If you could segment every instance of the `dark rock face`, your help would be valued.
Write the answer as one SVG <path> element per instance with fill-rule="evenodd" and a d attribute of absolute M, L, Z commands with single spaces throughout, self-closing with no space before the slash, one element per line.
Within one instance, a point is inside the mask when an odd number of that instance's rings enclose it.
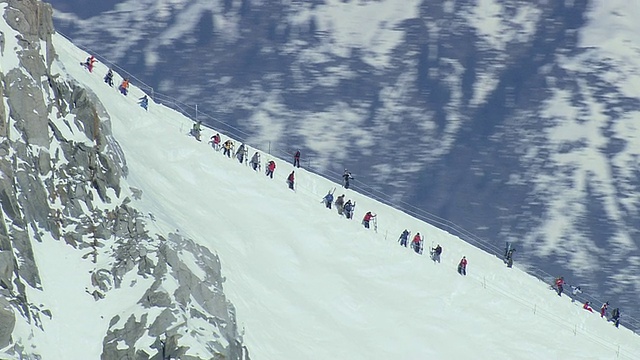
<path fill-rule="evenodd" d="M 0 326 L 0 344 L 0 348 L 4 348 L 11 344 L 11 335 L 15 325 L 16 318 L 11 305 L 4 297 L 0 297 Z"/>
<path fill-rule="evenodd" d="M 103 345 L 102 359 L 124 358 L 159 359 L 168 356 L 190 358 L 188 346 L 182 345 L 184 338 L 196 337 L 211 354 L 210 358 L 248 359 L 236 327 L 234 309 L 224 296 L 219 259 L 208 250 L 185 238 L 171 234 L 150 234 L 146 227 L 146 218 L 131 205 L 129 195 L 142 196 L 140 191 L 122 187 L 128 168 L 121 149 L 111 134 L 109 115 L 93 93 L 50 72 L 56 57 L 51 38 L 54 32 L 51 6 L 35 0 L 8 0 L 4 19 L 17 33 L 15 55 L 19 65 L 0 74 L 0 92 L 7 101 L 8 109 L 0 102 L 0 260 L 0 347 L 12 358 L 40 358 L 37 344 L 29 343 L 30 339 L 13 336 L 16 322 L 25 322 L 44 332 L 48 330 L 40 319 L 56 317 L 44 304 L 33 304 L 28 297 L 28 288 L 46 292 L 34 255 L 34 242 L 60 241 L 82 253 L 85 260 L 96 264 L 96 269 L 87 275 L 91 284 L 84 295 L 94 299 L 96 308 L 100 307 L 102 298 L 111 296 L 111 290 L 122 287 L 148 286 L 137 306 L 122 318 L 116 316 L 102 339 L 84 339 Z M 201 279 L 191 272 L 179 254 L 184 252 L 193 253 L 207 278 Z M 151 347 L 136 349 L 136 343 L 143 336 L 157 339 Z M 180 284 L 176 292 L 167 292 L 162 285 L 168 278 Z M 188 328 L 186 319 L 204 319 L 198 331 Z M 69 139 L 64 135 L 70 131 L 84 136 L 85 140 Z M 221 341 L 203 335 L 216 333 L 225 340 Z M 0 37 L 3 52 L 9 33 Z M 141 280 L 123 283 L 124 276 L 131 280 L 131 274 Z M 136 318 L 135 309 L 146 315 Z"/>

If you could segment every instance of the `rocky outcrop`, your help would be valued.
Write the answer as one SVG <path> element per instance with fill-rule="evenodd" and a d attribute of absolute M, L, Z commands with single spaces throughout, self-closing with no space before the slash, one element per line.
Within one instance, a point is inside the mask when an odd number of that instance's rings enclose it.
<path fill-rule="evenodd" d="M 140 275 L 152 277 L 154 282 L 138 302 L 138 313 L 143 314 L 139 319 L 132 315 L 125 319 L 117 316 L 113 318 L 103 346 L 102 359 L 126 358 L 149 359 L 161 358 L 132 346 L 138 338 L 149 337 L 157 339 L 153 347 L 167 358 L 192 359 L 187 355 L 188 348 L 180 345 L 180 338 L 185 337 L 185 332 L 195 339 L 211 353 L 213 358 L 226 359 L 243 359 L 247 358 L 245 349 L 237 338 L 234 309 L 224 295 L 222 287 L 222 277 L 219 259 L 207 249 L 177 234 L 170 234 L 167 238 L 161 238 L 156 242 L 142 236 L 134 243 L 123 244 L 116 251 L 122 261 L 111 272 L 117 274 L 130 268 L 136 268 Z M 204 275 L 204 279 L 195 274 L 180 256 L 183 251 L 195 255 L 196 263 L 189 265 L 196 266 Z M 162 286 L 168 276 L 177 282 L 177 288 L 170 292 Z M 150 252 L 157 261 L 150 260 Z M 139 246 L 140 240 L 148 246 Z M 121 282 L 116 282 L 114 286 L 121 286 Z M 159 314 L 153 318 L 147 314 Z M 150 311 L 153 307 L 159 311 Z M 220 342 L 220 337 L 226 341 Z M 123 347 L 122 340 L 127 346 Z"/>
<path fill-rule="evenodd" d="M 40 271 L 34 258 L 34 242 L 59 241 L 82 253 L 82 258 L 95 264 L 95 270 L 87 275 L 91 285 L 83 296 L 91 297 L 99 309 L 102 299 L 111 296 L 112 290 L 128 286 L 146 286 L 137 304 L 113 318 L 107 331 L 101 339 L 83 339 L 102 345 L 102 359 L 161 359 L 171 358 L 194 359 L 187 344 L 199 343 L 213 359 L 249 359 L 236 326 L 234 308 L 225 297 L 219 259 L 208 250 L 179 235 L 150 233 L 147 227 L 148 218 L 133 207 L 129 196 L 141 197 L 143 192 L 126 187 L 127 164 L 123 152 L 111 134 L 109 115 L 94 93 L 50 71 L 55 55 L 51 40 L 53 30 L 50 5 L 34 0 L 7 0 L 4 21 L 20 34 L 16 38 L 19 48 L 16 52 L 19 66 L 0 74 L 0 92 L 7 100 L 8 110 L 0 101 L 0 136 L 0 157 L 0 352 L 12 358 L 48 358 L 37 352 L 37 344 L 26 343 L 31 340 L 11 337 L 18 322 L 25 322 L 35 331 L 48 331 L 40 319 L 56 317 L 45 305 L 30 302 L 28 289 L 44 290 Z M 151 345 L 142 348 L 139 339 L 155 339 Z M 133 274 L 141 280 L 123 282 Z"/>
<path fill-rule="evenodd" d="M 3 348 L 11 344 L 11 334 L 14 328 L 15 322 L 16 320 L 11 306 L 8 301 L 1 297 L 0 298 L 0 324 L 3 324 L 0 327 L 0 348 Z"/>

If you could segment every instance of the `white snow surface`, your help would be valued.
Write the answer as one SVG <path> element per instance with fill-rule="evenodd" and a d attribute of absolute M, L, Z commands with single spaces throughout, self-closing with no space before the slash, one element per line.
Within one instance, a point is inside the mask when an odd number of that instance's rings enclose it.
<path fill-rule="evenodd" d="M 237 310 L 237 319 L 252 360 L 295 359 L 593 359 L 637 358 L 640 353 L 640 338 L 626 328 L 619 329 L 565 297 L 558 297 L 548 285 L 516 268 L 508 269 L 500 260 L 435 227 L 301 169 L 296 169 L 296 192 L 287 189 L 285 178 L 292 170 L 290 159 L 278 160 L 274 180 L 214 151 L 206 142 L 214 132 L 206 129 L 201 143 L 186 135 L 193 122 L 176 112 L 151 102 L 148 113 L 135 103 L 144 94 L 134 86 L 127 98 L 101 81 L 108 68 L 98 63 L 92 75 L 77 64 L 88 56 L 59 35 L 54 37 L 54 44 L 60 59 L 55 68 L 96 93 L 111 116 L 114 135 L 124 150 L 130 173 L 125 182 L 143 191 L 143 199 L 132 203 L 143 213 L 152 213 L 157 221 L 149 223 L 151 231 L 179 231 L 221 256 L 225 293 Z M 96 305 L 83 292 L 89 281 L 85 260 L 61 243 L 47 238 L 33 249 L 43 277 L 43 289 L 39 296 L 31 294 L 32 300 L 52 310 L 53 317 L 44 321 L 45 332 L 34 334 L 44 359 L 99 359 L 101 339 L 95 338 L 105 331 L 110 317 L 139 298 L 136 288 L 118 290 Z M 426 247 L 438 243 L 444 247 L 442 263 L 437 264 L 398 245 L 397 237 L 404 228 L 424 234 Z M 319 202 L 327 191 L 334 188 L 357 202 L 355 220 L 345 220 Z M 378 231 L 364 229 L 359 220 L 368 210 L 379 215 Z M 469 259 L 468 276 L 458 275 L 455 268 L 462 255 Z M 262 153 L 263 163 L 271 157 Z M 24 337 L 29 329 L 19 329 Z"/>

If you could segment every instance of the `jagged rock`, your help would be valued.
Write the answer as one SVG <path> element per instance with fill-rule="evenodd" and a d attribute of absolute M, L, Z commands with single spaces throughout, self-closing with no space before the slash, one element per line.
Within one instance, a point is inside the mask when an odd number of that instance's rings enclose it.
<path fill-rule="evenodd" d="M 165 340 L 157 339 L 156 342 L 151 346 L 159 351 L 155 356 L 151 357 L 151 360 L 178 359 L 189 359 L 183 355 L 187 352 L 187 348 L 178 345 L 178 341 L 181 335 L 177 334 L 169 335 Z"/>
<path fill-rule="evenodd" d="M 154 270 L 155 266 L 155 265 L 152 260 L 148 258 L 149 257 L 143 255 L 140 259 L 138 265 L 138 275 L 144 276 L 152 274 Z"/>
<path fill-rule="evenodd" d="M 9 220 L 14 222 L 21 223 L 21 217 L 18 203 L 16 197 L 13 182 L 13 168 L 11 163 L 3 158 L 0 158 L 0 172 L 5 175 L 0 178 L 0 203 Z M 6 143 L 4 142 L 0 148 L 4 148 Z"/>
<path fill-rule="evenodd" d="M 0 101 L 0 138 L 8 138 L 9 134 L 5 108 L 4 101 Z M 4 99 L 4 90 L 2 86 L 0 86 L 0 98 Z M 1 35 L 0 40 L 2 40 L 2 48 L 4 48 L 4 34 L 0 32 Z M 0 74 L 0 84 L 5 82 L 4 78 L 4 74 Z M 7 154 L 1 154 L 0 152 L 0 156 L 4 156 Z"/>
<path fill-rule="evenodd" d="M 9 302 L 4 299 L 0 296 L 0 349 L 4 348 L 11 344 L 11 335 L 14 329 L 16 320 L 15 315 Z"/>
<path fill-rule="evenodd" d="M 2 212 L 0 210 L 0 250 L 5 251 L 11 251 L 12 248 L 11 243 L 11 239 L 10 239 L 6 225 L 6 220 Z"/>
<path fill-rule="evenodd" d="M 17 260 L 21 265 L 17 268 L 19 277 L 27 282 L 27 284 L 34 288 L 40 288 L 40 278 L 37 266 L 34 259 L 29 234 L 26 230 L 19 230 L 13 229 L 10 233 L 14 250 L 16 254 Z"/>
<path fill-rule="evenodd" d="M 75 248 L 78 248 L 78 243 L 81 242 L 81 236 L 78 234 L 74 232 L 66 232 L 63 237 L 65 241 L 66 244 L 70 245 Z"/>
<path fill-rule="evenodd" d="M 104 269 L 100 269 L 92 273 L 91 277 L 91 281 L 93 286 L 97 287 L 104 292 L 106 292 L 111 289 L 112 285 L 112 275 L 108 270 Z"/>
<path fill-rule="evenodd" d="M 36 173 L 32 173 L 32 169 L 20 168 L 15 173 L 15 179 L 19 193 L 19 198 L 24 216 L 24 221 L 28 223 L 33 223 L 37 224 L 42 228 L 49 231 L 48 224 L 50 210 L 48 202 L 48 196 L 45 188 Z"/>
<path fill-rule="evenodd" d="M 14 289 L 13 288 L 12 283 L 12 279 L 14 271 L 14 265 L 13 254 L 9 251 L 0 251 L 0 286 L 10 290 Z"/>
<path fill-rule="evenodd" d="M 168 307 L 172 305 L 172 300 L 167 292 L 161 291 L 157 291 L 161 281 L 156 281 L 152 287 L 147 290 L 147 291 L 139 301 L 142 306 L 146 308 L 157 307 Z"/>
<path fill-rule="evenodd" d="M 101 292 L 97 290 L 92 291 L 94 292 L 90 292 L 90 293 L 96 302 L 97 301 L 101 299 L 104 299 L 105 295 Z"/>
<path fill-rule="evenodd" d="M 132 194 L 134 198 L 134 199 L 138 200 L 142 199 L 142 194 L 143 194 L 142 190 L 134 188 L 130 188 L 131 192 L 132 190 Z"/>
<path fill-rule="evenodd" d="M 136 320 L 134 315 L 130 315 L 123 327 L 118 329 L 109 330 L 103 341 L 103 351 L 100 358 L 104 360 L 117 359 L 133 359 L 136 351 L 134 346 L 137 340 L 142 337 L 147 326 L 147 315 L 143 314 L 139 322 Z M 128 346 L 124 350 L 119 343 L 122 341 Z"/>
<path fill-rule="evenodd" d="M 5 76 L 5 94 L 10 110 L 10 116 L 15 122 L 14 126 L 21 132 L 25 141 L 29 144 L 47 147 L 49 143 L 47 114 L 42 92 L 37 84 L 35 84 L 32 78 L 28 77 L 22 72 L 17 69 L 11 69 Z"/>
<path fill-rule="evenodd" d="M 9 4 L 6 15 L 6 20 L 7 24 L 20 33 L 31 43 L 37 42 L 39 40 L 47 40 L 54 31 L 53 21 L 52 17 L 53 11 L 51 5 L 37 0 L 8 0 L 7 3 Z"/>
<path fill-rule="evenodd" d="M 148 331 L 149 336 L 156 337 L 166 333 L 168 329 L 173 326 L 177 319 L 169 308 L 165 308 L 159 316 L 155 320 L 151 325 Z M 166 299 L 169 300 L 168 304 L 170 304 L 170 299 Z"/>
<path fill-rule="evenodd" d="M 41 151 L 38 157 L 38 159 L 37 163 L 39 172 L 41 175 L 45 175 L 51 171 L 51 163 L 50 154 L 46 151 Z"/>

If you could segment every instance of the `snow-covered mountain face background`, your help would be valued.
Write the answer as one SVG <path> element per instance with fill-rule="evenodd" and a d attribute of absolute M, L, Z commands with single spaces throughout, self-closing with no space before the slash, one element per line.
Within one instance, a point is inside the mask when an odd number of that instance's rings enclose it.
<path fill-rule="evenodd" d="M 305 165 L 319 172 L 340 172 L 347 166 L 357 178 L 356 187 L 370 186 L 383 192 L 385 200 L 395 203 L 406 202 L 459 225 L 501 248 L 504 241 L 516 241 L 517 261 L 529 263 L 584 287 L 589 293 L 622 303 L 632 314 L 640 291 L 640 253 L 638 246 L 639 207 L 638 190 L 640 84 L 638 78 L 637 18 L 640 4 L 623 1 L 508 1 L 488 0 L 472 1 L 396 0 L 366 1 L 134 0 L 103 3 L 75 0 L 54 0 L 55 28 L 104 59 L 110 60 L 153 87 L 154 91 L 178 98 L 249 134 L 247 142 L 253 146 L 290 152 L 300 147 Z"/>

